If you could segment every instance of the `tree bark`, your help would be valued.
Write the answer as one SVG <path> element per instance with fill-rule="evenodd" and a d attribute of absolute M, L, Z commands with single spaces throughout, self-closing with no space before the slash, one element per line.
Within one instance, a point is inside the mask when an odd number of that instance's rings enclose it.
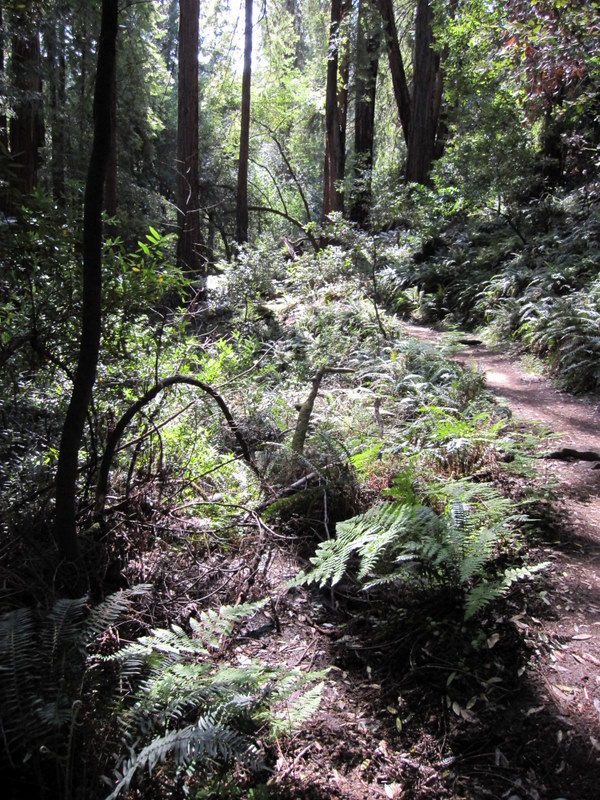
<path fill-rule="evenodd" d="M 176 200 L 179 233 L 177 253 L 178 262 L 185 274 L 192 278 L 204 277 L 205 267 L 201 253 L 203 243 L 201 233 L 199 203 L 199 172 L 198 135 L 199 116 L 198 75 L 199 25 L 199 0 L 180 0 L 179 31 L 178 102 L 177 147 L 176 159 L 177 165 Z"/>
<path fill-rule="evenodd" d="M 111 129 L 113 124 L 111 96 L 116 55 L 116 40 L 118 28 L 118 0 L 102 0 L 102 16 L 94 99 L 94 136 L 85 190 L 83 234 L 83 297 L 81 338 L 78 361 L 72 393 L 64 424 L 60 446 L 56 479 L 56 503 L 55 538 L 61 558 L 75 563 L 80 558 L 76 531 L 76 487 L 78 456 L 86 415 L 95 379 L 101 338 L 102 246 L 102 213 L 105 182 L 110 151 Z"/>
<path fill-rule="evenodd" d="M 347 103 L 347 81 L 348 63 L 347 56 L 340 52 L 341 26 L 348 9 L 347 0 L 332 0 L 329 42 L 329 55 L 327 67 L 325 125 L 324 193 L 322 217 L 325 222 L 330 213 L 344 210 L 344 197 L 342 185 L 345 171 L 345 146 Z"/>
<path fill-rule="evenodd" d="M 111 127 L 111 135 L 109 159 L 107 167 L 107 173 L 105 185 L 105 198 L 104 205 L 106 213 L 109 218 L 114 218 L 117 212 L 118 196 L 117 180 L 118 176 L 117 127 L 116 123 L 117 117 L 117 68 L 115 59 L 115 69 L 113 70 L 110 100 L 111 104 L 111 115 L 114 123 Z"/>
<path fill-rule="evenodd" d="M 350 219 L 363 227 L 367 221 L 371 205 L 371 178 L 373 162 L 374 144 L 376 87 L 379 61 L 380 28 L 378 22 L 370 12 L 370 0 L 359 0 L 358 15 L 355 93 L 355 153 L 354 186 Z"/>
<path fill-rule="evenodd" d="M 442 149 L 437 142 L 443 88 L 442 55 L 434 49 L 432 22 L 433 15 L 431 0 L 418 0 L 416 8 L 413 62 L 412 95 L 409 90 L 403 63 L 394 16 L 392 0 L 377 0 L 386 31 L 389 63 L 397 109 L 407 148 L 406 182 L 429 183 L 433 161 L 441 155 Z M 451 2 L 451 12 L 455 6 Z"/>
<path fill-rule="evenodd" d="M 37 173 L 39 162 L 39 149 L 43 145 L 44 135 L 41 95 L 42 86 L 40 72 L 40 42 L 34 6 L 26 10 L 17 10 L 13 21 L 15 32 L 12 38 L 12 57 L 11 61 L 14 85 L 18 97 L 10 124 L 10 150 L 16 168 L 12 173 L 11 186 L 17 193 L 17 199 L 31 194 L 37 183 Z"/>
<path fill-rule="evenodd" d="M 65 25 L 63 20 L 50 20 L 46 29 L 44 38 L 46 49 L 48 65 L 49 101 L 49 119 L 51 131 L 51 173 L 52 193 L 55 203 L 60 207 L 64 205 L 65 195 L 65 171 L 67 138 L 65 128 L 66 84 L 65 35 Z"/>
<path fill-rule="evenodd" d="M 377 0 L 378 5 L 384 25 L 390 72 L 398 115 L 406 144 L 408 145 L 411 115 L 411 98 L 403 62 L 395 20 L 392 0 Z"/>
<path fill-rule="evenodd" d="M 428 183 L 431 169 L 434 159 L 442 92 L 441 58 L 439 53 L 433 49 L 432 9 L 430 0 L 418 0 L 415 25 L 414 65 L 412 107 L 409 130 L 406 178 L 407 182 Z"/>
<path fill-rule="evenodd" d="M 0 107 L 0 147 L 8 151 L 8 133 L 6 107 L 4 98 L 3 97 Z M 4 72 L 5 68 L 4 47 L 4 43 L 3 14 L 2 7 L 0 4 L 0 76 L 3 82 L 5 81 L 5 77 Z M 3 154 L 0 148 L 0 156 L 4 155 Z"/>
<path fill-rule="evenodd" d="M 244 56 L 242 82 L 241 117 L 240 142 L 238 168 L 237 192 L 236 199 L 236 239 L 239 245 L 248 241 L 248 177 L 251 88 L 252 30 L 253 0 L 245 0 L 245 21 Z"/>

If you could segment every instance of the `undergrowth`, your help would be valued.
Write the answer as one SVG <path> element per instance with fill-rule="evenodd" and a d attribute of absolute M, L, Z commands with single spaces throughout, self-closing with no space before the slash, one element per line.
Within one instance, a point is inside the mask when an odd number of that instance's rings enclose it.
<path fill-rule="evenodd" d="M 598 364 L 600 317 L 598 309 L 598 266 L 600 255 L 600 209 L 586 190 L 578 189 L 535 200 L 517 212 L 518 222 L 508 213 L 486 210 L 456 224 L 448 219 L 437 236 L 426 240 L 422 251 L 414 240 L 403 247 L 386 247 L 381 254 L 379 283 L 387 302 L 425 321 L 443 321 L 469 329 L 486 327 L 490 336 L 520 342 L 533 353 L 544 356 L 562 387 L 575 392 L 593 391 L 600 386 Z"/>
<path fill-rule="evenodd" d="M 152 230 L 142 249 L 127 257 L 116 242 L 105 254 L 111 273 L 108 314 L 116 333 L 102 354 L 97 385 L 80 458 L 78 515 L 83 560 L 95 592 L 111 583 L 153 583 L 153 620 L 131 625 L 129 644 L 95 660 L 77 638 L 88 620 L 86 599 L 74 605 L 73 681 L 54 669 L 52 635 L 56 608 L 41 620 L 30 609 L 40 601 L 58 566 L 50 537 L 51 513 L 51 483 L 70 379 L 61 357 L 68 359 L 72 331 L 57 327 L 53 344 L 62 360 L 43 358 L 26 347 L 4 348 L 2 412 L 5 425 L 0 446 L 5 491 L 0 503 L 7 547 L 4 571 L 2 658 L 12 660 L 1 678 L 11 680 L 9 737 L 11 769 L 40 756 L 40 736 L 52 721 L 61 741 L 50 749 L 61 776 L 55 796 L 84 796 L 88 788 L 72 782 L 82 752 L 76 744 L 81 697 L 89 725 L 96 701 L 103 709 L 101 758 L 120 750 L 114 773 L 107 777 L 112 798 L 131 787 L 194 787 L 209 796 L 217 786 L 268 761 L 272 738 L 290 733 L 316 710 L 324 676 L 294 668 L 232 658 L 236 625 L 257 608 L 242 602 L 251 588 L 257 598 L 269 567 L 268 537 L 310 554 L 313 566 L 298 580 L 344 588 L 346 598 L 411 595 L 416 605 L 445 595 L 438 614 L 484 622 L 495 601 L 539 569 L 524 559 L 524 510 L 501 494 L 498 482 L 507 468 L 521 470 L 530 444 L 485 391 L 482 375 L 449 362 L 436 348 L 408 337 L 398 314 L 411 312 L 421 319 L 443 316 L 450 307 L 475 323 L 482 299 L 473 277 L 484 264 L 472 265 L 467 242 L 439 243 L 435 257 L 414 260 L 414 236 L 370 236 L 338 221 L 335 242 L 316 254 L 306 252 L 291 260 L 271 241 L 243 250 L 238 263 L 223 264 L 208 297 L 177 309 L 162 307 L 156 292 L 162 282 L 177 293 L 181 278 L 175 271 L 156 272 L 165 242 Z M 127 421 L 116 444 L 100 513 L 92 514 L 101 458 L 121 420 Z M 531 345 L 566 360 L 579 353 L 572 331 L 567 343 L 531 338 Z M 506 270 L 509 246 L 495 224 L 481 247 L 503 250 L 496 260 Z M 526 305 L 521 305 L 513 323 L 525 338 Z M 171 375 L 182 379 L 153 396 L 151 392 Z M 590 313 L 586 325 L 593 326 L 594 299 L 580 295 Z M 521 278 L 502 284 L 508 300 Z M 584 339 L 589 334 L 577 303 L 577 319 Z M 20 687 L 15 680 L 19 658 L 26 679 Z M 141 312 L 137 293 L 156 304 Z M 494 309 L 503 309 L 500 294 L 493 296 Z M 209 597 L 222 611 L 206 611 Z M 19 324 L 31 324 L 24 311 Z"/>

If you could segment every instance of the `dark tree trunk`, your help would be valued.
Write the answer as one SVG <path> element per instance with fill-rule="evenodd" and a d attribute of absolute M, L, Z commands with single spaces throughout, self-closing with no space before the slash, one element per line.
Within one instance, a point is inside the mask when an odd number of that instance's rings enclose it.
<path fill-rule="evenodd" d="M 0 98 L 0 167 L 4 173 L 8 158 L 8 149 L 9 145 L 8 138 L 7 108 L 5 98 Z M 0 4 L 0 80 L 4 83 L 6 83 L 4 53 L 4 29 L 2 7 Z M 0 186 L 0 214 L 7 214 L 10 210 L 10 192 L 7 186 Z"/>
<path fill-rule="evenodd" d="M 37 173 L 39 161 L 39 149 L 43 145 L 44 133 L 41 96 L 40 57 L 40 42 L 34 9 L 16 11 L 13 22 L 15 31 L 12 40 L 12 63 L 13 83 L 18 97 L 10 123 L 10 150 L 16 168 L 12 173 L 12 188 L 16 190 L 18 196 L 25 197 L 31 193 L 37 184 Z"/>
<path fill-rule="evenodd" d="M 45 41 L 48 64 L 49 98 L 49 119 L 51 131 L 51 178 L 53 199 L 59 207 L 64 206 L 65 194 L 65 171 L 67 138 L 65 129 L 66 85 L 65 34 L 65 25 L 63 21 L 50 21 L 46 30 Z"/>
<path fill-rule="evenodd" d="M 236 203 L 236 238 L 239 245 L 248 241 L 248 179 L 249 143 L 251 88 L 252 29 L 253 0 L 245 0 L 245 21 L 244 54 L 242 85 L 240 141 Z"/>
<path fill-rule="evenodd" d="M 76 490 L 79 449 L 89 403 L 95 381 L 101 334 L 102 250 L 102 213 L 105 182 L 110 152 L 111 130 L 113 125 L 111 96 L 116 55 L 116 40 L 118 28 L 118 0 L 102 0 L 102 17 L 94 100 L 94 136 L 86 184 L 84 203 L 83 254 L 83 292 L 82 325 L 79 355 L 72 394 L 64 424 L 60 446 L 56 479 L 56 510 L 55 537 L 61 558 L 75 563 L 80 556 L 76 532 Z"/>
<path fill-rule="evenodd" d="M 115 68 L 113 71 L 112 80 L 113 84 L 111 88 L 110 100 L 111 104 L 111 116 L 114 123 L 111 127 L 111 134 L 110 149 L 105 186 L 105 196 L 104 205 L 107 216 L 111 218 L 116 217 L 118 200 L 117 179 L 118 175 L 117 146 L 117 70 L 115 61 Z"/>
<path fill-rule="evenodd" d="M 327 67 L 325 125 L 325 150 L 324 169 L 323 220 L 327 220 L 329 213 L 344 210 L 344 198 L 342 185 L 345 171 L 345 146 L 347 103 L 347 84 L 348 62 L 347 55 L 340 52 L 341 26 L 348 9 L 347 0 L 332 0 L 329 42 L 329 55 Z"/>
<path fill-rule="evenodd" d="M 443 88 L 442 73 L 442 55 L 434 49 L 431 0 L 418 0 L 416 9 L 412 96 L 408 87 L 394 17 L 392 0 L 377 0 L 386 31 L 389 63 L 398 113 L 407 149 L 406 181 L 425 184 L 429 182 L 433 161 L 441 155 L 443 149 L 437 140 Z M 452 1 L 451 12 L 455 5 Z"/>
<path fill-rule="evenodd" d="M 402 57 L 399 44 L 399 40 L 395 20 L 392 0 L 376 0 L 381 14 L 384 26 L 390 71 L 398 115 L 402 128 L 405 141 L 408 146 L 411 115 L 411 100 Z"/>
<path fill-rule="evenodd" d="M 296 36 L 295 49 L 294 68 L 303 71 L 306 61 L 306 44 L 302 32 L 302 15 L 301 0 L 285 0 L 285 5 L 286 9 L 293 19 L 293 28 Z"/>
<path fill-rule="evenodd" d="M 380 27 L 379 20 L 370 13 L 370 0 L 359 0 L 358 17 L 355 98 L 355 183 L 350 218 L 361 226 L 367 222 L 371 204 L 371 177 L 373 162 L 374 144 L 376 87 L 379 62 Z"/>
<path fill-rule="evenodd" d="M 412 108 L 409 131 L 406 178 L 408 182 L 414 182 L 424 184 L 428 183 L 431 169 L 435 156 L 435 148 L 442 94 L 441 55 L 433 49 L 432 12 L 430 0 L 418 0 L 415 24 L 414 66 Z"/>
<path fill-rule="evenodd" d="M 199 0 L 180 0 L 178 88 L 177 162 L 176 200 L 179 232 L 177 256 L 179 265 L 190 278 L 203 277 L 205 269 L 201 253 L 202 249 L 199 203 L 199 157 L 198 148 L 199 102 L 198 91 L 199 9 Z"/>

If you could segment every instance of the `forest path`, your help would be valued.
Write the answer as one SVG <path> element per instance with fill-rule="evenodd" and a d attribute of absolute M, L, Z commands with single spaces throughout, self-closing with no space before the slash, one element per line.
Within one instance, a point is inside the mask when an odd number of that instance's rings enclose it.
<path fill-rule="evenodd" d="M 537 637 L 541 645 L 536 651 L 536 659 L 529 664 L 528 673 L 539 684 L 541 700 L 554 706 L 560 727 L 556 737 L 577 737 L 588 750 L 590 763 L 598 764 L 600 753 L 600 397 L 576 397 L 558 390 L 548 378 L 533 374 L 520 367 L 518 358 L 514 353 L 502 348 L 470 343 L 451 357 L 465 366 L 470 365 L 485 374 L 486 384 L 496 397 L 511 410 L 514 419 L 538 426 L 559 437 L 542 440 L 541 455 L 546 455 L 537 461 L 538 482 L 549 488 L 552 510 L 546 528 L 547 546 L 543 546 L 543 558 L 554 563 L 548 574 L 547 614 L 533 622 L 539 625 Z M 406 331 L 409 336 L 434 344 L 443 342 L 442 334 L 430 328 L 408 325 Z"/>

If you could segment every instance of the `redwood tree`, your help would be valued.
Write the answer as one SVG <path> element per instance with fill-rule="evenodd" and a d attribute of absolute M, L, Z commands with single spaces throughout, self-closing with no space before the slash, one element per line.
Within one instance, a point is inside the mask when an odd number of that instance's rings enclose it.
<path fill-rule="evenodd" d="M 180 0 L 179 17 L 178 109 L 176 166 L 177 170 L 176 189 L 176 201 L 178 221 L 178 262 L 186 274 L 191 277 L 204 275 L 204 266 L 201 254 L 202 242 L 199 205 L 199 155 L 198 150 L 199 128 L 198 65 L 199 41 L 199 0 Z"/>
<path fill-rule="evenodd" d="M 253 0 L 245 0 L 245 27 L 243 73 L 242 78 L 241 120 L 236 205 L 236 239 L 238 243 L 245 243 L 248 239 L 248 177 L 251 86 L 252 32 Z"/>
<path fill-rule="evenodd" d="M 54 200 L 59 206 L 63 204 L 65 197 L 65 171 L 68 139 L 66 128 L 66 59 L 65 55 L 66 43 L 66 27 L 64 18 L 58 14 L 52 16 L 47 22 L 44 33 L 44 41 L 48 66 L 48 80 L 49 110 L 48 119 L 51 129 L 51 170 L 52 192 Z"/>
<path fill-rule="evenodd" d="M 371 175 L 373 163 L 376 89 L 379 60 L 380 30 L 380 20 L 372 12 L 371 0 L 359 0 L 357 27 L 355 76 L 355 155 L 354 188 L 350 218 L 360 225 L 364 225 L 367 220 L 371 204 Z"/>
<path fill-rule="evenodd" d="M 331 0 L 331 16 L 329 34 L 329 54 L 327 68 L 325 121 L 325 148 L 324 171 L 323 217 L 324 221 L 330 213 L 344 210 L 344 198 L 342 186 L 345 172 L 345 147 L 347 108 L 348 57 L 341 48 L 342 36 L 342 24 L 349 10 L 348 0 Z"/>
<path fill-rule="evenodd" d="M 397 28 L 395 23 L 392 0 L 376 0 L 385 26 L 389 63 L 397 109 L 407 147 L 406 181 L 427 184 L 434 159 L 442 154 L 438 135 L 443 86 L 442 73 L 442 55 L 435 47 L 432 26 L 432 9 L 431 0 L 417 0 L 415 20 L 413 62 L 412 93 L 409 88 L 399 43 Z"/>
<path fill-rule="evenodd" d="M 102 250 L 102 214 L 105 182 L 110 154 L 113 105 L 111 101 L 116 55 L 116 42 L 118 27 L 118 0 L 102 0 L 102 16 L 94 99 L 94 135 L 85 190 L 83 232 L 83 295 L 81 336 L 78 361 L 72 393 L 62 432 L 56 478 L 56 504 L 55 537 L 61 557 L 68 561 L 78 561 L 79 551 L 76 530 L 76 491 L 79 450 L 86 416 L 95 380 L 101 338 Z"/>
<path fill-rule="evenodd" d="M 39 162 L 39 150 L 43 144 L 44 135 L 41 93 L 39 20 L 36 6 L 23 4 L 15 9 L 12 21 L 13 31 L 11 51 L 12 79 L 15 90 L 16 98 L 10 123 L 10 150 L 16 169 L 11 171 L 11 183 L 20 195 L 26 196 L 32 192 L 36 185 Z"/>

